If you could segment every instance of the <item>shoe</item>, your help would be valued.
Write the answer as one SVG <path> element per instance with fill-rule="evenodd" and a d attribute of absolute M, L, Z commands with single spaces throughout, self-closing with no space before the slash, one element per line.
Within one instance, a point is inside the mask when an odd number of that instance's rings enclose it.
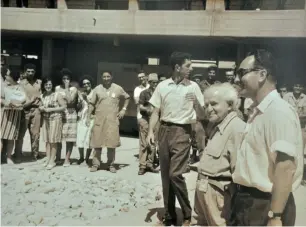
<path fill-rule="evenodd" d="M 159 170 L 155 169 L 152 167 L 147 167 L 146 170 L 147 172 L 158 173 L 159 173 Z"/>
<path fill-rule="evenodd" d="M 46 168 L 48 170 L 49 170 L 53 169 L 56 165 L 56 163 L 52 163 L 54 164 L 48 164 Z"/>
<path fill-rule="evenodd" d="M 113 166 L 111 166 L 107 169 L 112 173 L 116 173 L 117 171 L 115 167 Z"/>
<path fill-rule="evenodd" d="M 80 158 L 77 162 L 78 165 L 82 164 L 85 160 L 84 158 Z"/>
<path fill-rule="evenodd" d="M 45 162 L 43 164 L 44 167 L 47 167 L 50 161 L 51 160 L 45 160 Z"/>
<path fill-rule="evenodd" d="M 93 166 L 90 168 L 90 172 L 94 172 L 98 171 L 99 168 L 97 166 Z"/>
<path fill-rule="evenodd" d="M 190 226 L 191 224 L 191 220 L 187 219 L 189 220 L 184 220 L 182 224 L 182 226 Z"/>
<path fill-rule="evenodd" d="M 140 168 L 138 172 L 138 175 L 144 175 L 146 171 L 144 168 Z"/>
<path fill-rule="evenodd" d="M 163 219 L 163 220 L 158 222 L 155 226 L 170 226 L 174 225 L 172 226 L 177 226 L 177 221 L 174 219 Z"/>
<path fill-rule="evenodd" d="M 63 166 L 64 167 L 69 167 L 70 165 L 69 161 L 68 163 L 64 163 Z"/>

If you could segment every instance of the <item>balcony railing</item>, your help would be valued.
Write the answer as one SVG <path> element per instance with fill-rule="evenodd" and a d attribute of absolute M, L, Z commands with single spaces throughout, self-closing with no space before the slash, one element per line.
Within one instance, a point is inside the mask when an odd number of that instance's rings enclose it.
<path fill-rule="evenodd" d="M 178 10 L 203 10 L 211 8 L 211 4 L 217 3 L 221 8 L 228 10 L 298 10 L 305 9 L 305 0 L 2 0 L 2 6 L 7 7 L 15 7 L 38 8 L 57 8 L 80 9 L 115 10 L 126 10 L 130 9 L 147 10 L 169 10 L 173 11 Z"/>

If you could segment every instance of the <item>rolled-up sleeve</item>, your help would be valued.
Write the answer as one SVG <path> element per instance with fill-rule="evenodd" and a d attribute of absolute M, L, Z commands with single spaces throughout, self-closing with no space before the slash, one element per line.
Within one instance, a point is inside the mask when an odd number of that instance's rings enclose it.
<path fill-rule="evenodd" d="M 161 105 L 161 99 L 160 86 L 158 85 L 153 93 L 153 94 L 150 100 L 149 101 L 153 106 L 160 109 Z"/>
<path fill-rule="evenodd" d="M 281 152 L 286 154 L 297 159 L 298 155 L 299 136 L 302 136 L 299 132 L 300 128 L 299 129 L 298 121 L 295 121 L 293 117 L 287 115 L 282 113 L 279 113 L 272 118 L 269 118 L 269 122 L 266 122 L 267 128 L 268 145 L 273 156 L 275 161 L 276 156 L 275 152 Z"/>

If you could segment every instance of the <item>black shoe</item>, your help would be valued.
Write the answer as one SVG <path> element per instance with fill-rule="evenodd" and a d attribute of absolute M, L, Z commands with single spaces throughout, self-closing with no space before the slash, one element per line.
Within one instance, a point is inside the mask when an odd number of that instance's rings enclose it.
<path fill-rule="evenodd" d="M 155 169 L 152 167 L 147 167 L 146 170 L 146 172 L 157 173 L 159 173 L 159 170 Z"/>
<path fill-rule="evenodd" d="M 146 171 L 144 168 L 140 168 L 138 172 L 138 175 L 144 175 Z"/>
<path fill-rule="evenodd" d="M 172 226 L 177 226 L 177 220 L 175 219 L 167 219 L 163 218 L 163 220 L 159 222 L 158 222 L 156 226 L 170 226 L 174 225 Z"/>
<path fill-rule="evenodd" d="M 188 165 L 183 173 L 189 173 L 191 170 L 189 165 Z"/>
<path fill-rule="evenodd" d="M 80 158 L 77 162 L 78 165 L 82 164 L 85 160 L 84 158 Z"/>

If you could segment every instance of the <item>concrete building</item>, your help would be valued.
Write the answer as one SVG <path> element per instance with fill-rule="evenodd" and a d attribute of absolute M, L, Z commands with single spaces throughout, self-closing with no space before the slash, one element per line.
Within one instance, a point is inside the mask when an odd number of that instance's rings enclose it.
<path fill-rule="evenodd" d="M 186 0 L 71 0 L 57 0 L 57 9 L 45 8 L 44 0 L 29 0 L 28 8 L 15 8 L 15 1 L 10 0 L 10 7 L 1 7 L 1 36 L 2 54 L 9 55 L 9 63 L 14 67 L 19 67 L 29 61 L 33 61 L 39 66 L 38 71 L 41 76 L 51 75 L 56 77 L 61 67 L 68 67 L 74 73 L 75 79 L 87 73 L 99 81 L 99 72 L 106 70 L 113 70 L 116 82 L 122 85 L 131 95 L 137 83 L 136 73 L 140 69 L 144 69 L 149 72 L 168 73 L 168 58 L 172 51 L 177 50 L 190 52 L 196 60 L 211 60 L 217 63 L 224 61 L 238 62 L 252 49 L 256 47 L 267 47 L 273 50 L 279 61 L 279 72 L 283 77 L 285 82 L 291 81 L 292 77 L 305 76 L 306 68 L 306 5 L 305 0 L 287 0 L 282 10 L 277 10 L 278 0 L 261 1 L 260 9 L 241 10 L 244 0 L 231 0 L 229 10 L 225 10 L 224 0 L 207 0 L 205 11 L 202 0 L 190 0 L 189 10 L 183 10 L 186 6 Z M 137 130 L 135 115 L 136 106 L 132 103 L 129 107 L 126 118 L 120 126 L 123 131 L 132 131 Z M 148 65 L 148 58 L 158 58 L 158 65 Z M 34 55 L 36 59 L 30 59 Z"/>

